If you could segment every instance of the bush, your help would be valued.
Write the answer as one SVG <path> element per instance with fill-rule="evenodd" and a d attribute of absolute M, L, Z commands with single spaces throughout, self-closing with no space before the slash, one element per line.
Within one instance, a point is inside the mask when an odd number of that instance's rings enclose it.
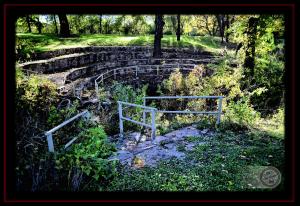
<path fill-rule="evenodd" d="M 34 54 L 34 50 L 35 44 L 31 41 L 30 40 L 17 37 L 16 38 L 16 48 L 15 46 L 16 57 L 17 61 L 23 62 L 31 59 L 32 55 Z"/>
<path fill-rule="evenodd" d="M 131 86 L 118 83 L 114 83 L 111 88 L 111 92 L 114 105 L 112 108 L 112 111 L 118 111 L 116 102 L 118 101 L 122 101 L 136 104 L 141 105 L 143 105 L 143 97 L 147 96 L 146 95 L 146 92 L 148 85 L 145 85 L 141 88 L 135 89 Z M 133 107 L 128 107 L 126 110 L 125 108 L 122 115 L 127 116 L 137 121 L 141 121 L 142 114 L 141 116 L 142 109 L 141 108 Z M 127 121 L 126 122 L 125 120 L 124 125 L 125 130 L 130 129 L 134 129 L 140 126 L 137 125 Z M 117 115 L 117 113 L 114 114 Z"/>
<path fill-rule="evenodd" d="M 70 172 L 75 168 L 83 173 L 88 176 L 90 176 L 97 181 L 102 179 L 106 180 L 112 178 L 116 173 L 116 162 L 106 159 L 116 151 L 114 144 L 113 144 L 108 141 L 107 136 L 104 130 L 101 126 L 90 128 L 83 132 L 79 134 L 78 143 L 74 143 L 69 150 L 64 152 L 60 153 L 56 160 L 56 168 L 62 170 L 65 175 L 66 170 Z"/>
<path fill-rule="evenodd" d="M 45 112 L 50 110 L 50 106 L 57 102 L 57 98 L 58 96 L 56 89 L 57 89 L 56 85 L 49 80 L 35 75 L 31 75 L 28 79 L 24 76 L 19 73 L 21 72 L 17 72 L 17 84 L 16 99 L 17 103 L 21 103 L 18 106 L 25 109 L 25 108 L 32 112 L 42 111 Z"/>
<path fill-rule="evenodd" d="M 260 118 L 260 114 L 254 110 L 252 106 L 250 105 L 249 98 L 244 97 L 237 101 L 238 102 L 231 101 L 228 106 L 225 114 L 225 118 L 229 119 L 231 121 L 242 125 L 251 126 Z"/>

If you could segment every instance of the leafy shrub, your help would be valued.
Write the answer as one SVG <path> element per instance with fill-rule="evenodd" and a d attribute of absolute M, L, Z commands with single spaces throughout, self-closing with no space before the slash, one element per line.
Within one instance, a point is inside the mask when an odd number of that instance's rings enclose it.
<path fill-rule="evenodd" d="M 260 117 L 259 113 L 255 111 L 251 105 L 250 106 L 249 98 L 243 97 L 235 103 L 236 102 L 231 101 L 228 106 L 226 111 L 225 118 L 228 118 L 230 121 L 235 122 L 242 125 L 250 126 L 254 124 L 259 118 Z"/>
<path fill-rule="evenodd" d="M 107 136 L 103 128 L 100 126 L 98 127 L 90 128 L 83 132 L 79 134 L 79 138 L 78 143 L 74 143 L 68 151 L 60 153 L 56 161 L 56 168 L 59 169 L 65 170 L 67 169 L 72 170 L 74 167 L 80 170 L 85 174 L 92 177 L 97 181 L 101 179 L 105 179 L 106 180 L 113 177 L 116 173 L 116 162 L 106 159 L 116 150 L 114 145 L 108 141 Z"/>
<path fill-rule="evenodd" d="M 17 69 L 16 74 L 16 100 L 17 108 L 20 109 L 26 110 L 29 112 L 36 113 L 40 112 L 45 113 L 49 112 L 51 106 L 57 103 L 58 98 L 57 89 L 56 85 L 49 80 L 32 74 L 29 78 L 22 74 L 21 70 Z"/>
<path fill-rule="evenodd" d="M 143 98 L 144 96 L 145 98 L 148 85 L 145 85 L 141 88 L 134 89 L 132 86 L 114 82 L 111 88 L 111 94 L 114 104 L 112 110 L 117 111 L 117 106 L 116 102 L 118 101 L 122 101 L 136 104 L 141 105 L 143 105 Z M 141 113 L 142 109 L 141 108 L 133 107 L 129 107 L 126 109 L 124 109 L 123 114 L 125 116 L 131 117 L 133 119 L 137 121 L 141 121 L 141 117 L 142 117 Z M 138 125 L 132 123 L 125 120 L 124 124 L 124 128 L 127 129 L 135 129 Z M 117 115 L 117 113 L 114 114 Z"/>
<path fill-rule="evenodd" d="M 75 100 L 71 106 L 67 108 L 58 109 L 57 107 L 53 106 L 51 106 L 49 115 L 47 121 L 47 122 L 50 127 L 53 127 L 61 123 L 67 119 L 71 118 L 71 117 L 76 115 L 78 113 L 79 101 L 77 100 Z"/>
<path fill-rule="evenodd" d="M 35 44 L 31 41 L 30 40 L 17 37 L 16 38 L 16 45 L 15 49 L 17 60 L 22 62 L 25 61 L 30 60 L 32 55 L 34 54 L 34 50 Z"/>

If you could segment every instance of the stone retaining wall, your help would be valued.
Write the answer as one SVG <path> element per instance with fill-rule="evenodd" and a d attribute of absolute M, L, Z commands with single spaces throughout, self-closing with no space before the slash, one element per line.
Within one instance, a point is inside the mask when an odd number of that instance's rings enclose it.
<path fill-rule="evenodd" d="M 152 56 L 153 49 L 149 47 L 85 47 L 81 48 L 77 48 L 65 49 L 37 54 L 37 59 L 44 59 L 30 62 L 23 63 L 19 65 L 22 69 L 33 71 L 40 73 L 54 73 L 64 71 L 70 69 L 91 65 L 96 63 L 104 68 L 107 67 L 117 67 L 147 64 L 160 64 L 165 63 L 167 64 L 175 61 L 178 63 L 191 64 L 210 63 L 214 58 L 211 53 L 198 50 L 185 49 L 165 48 L 163 50 L 163 57 L 160 59 L 153 59 Z"/>
<path fill-rule="evenodd" d="M 38 53 L 33 56 L 33 60 L 37 60 L 48 59 L 64 55 L 67 55 L 77 53 L 87 53 L 91 52 L 100 53 L 100 52 L 107 53 L 112 53 L 116 54 L 121 53 L 126 54 L 130 53 L 132 58 L 140 58 L 140 56 L 149 57 L 151 57 L 153 53 L 153 47 L 133 46 L 88 46 L 86 47 L 82 47 L 63 49 Z M 190 56 L 207 55 L 213 55 L 209 52 L 196 49 L 184 48 L 162 48 L 163 58 L 175 58 L 179 55 L 182 56 L 183 54 L 183 58 L 193 58 Z"/>

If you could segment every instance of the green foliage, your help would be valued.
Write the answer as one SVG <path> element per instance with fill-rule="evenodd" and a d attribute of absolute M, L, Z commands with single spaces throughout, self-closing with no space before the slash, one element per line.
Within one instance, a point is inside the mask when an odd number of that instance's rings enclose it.
<path fill-rule="evenodd" d="M 23 75 L 21 70 L 17 68 L 16 75 L 16 102 L 18 109 L 27 110 L 28 112 L 35 113 L 40 112 L 44 114 L 49 112 L 51 106 L 57 102 L 57 90 L 56 85 L 49 80 L 36 75 L 32 75 L 28 78 L 24 75 Z"/>
<path fill-rule="evenodd" d="M 16 38 L 16 42 L 15 51 L 17 57 L 17 61 L 21 61 L 21 62 L 26 60 L 30 60 L 32 55 L 34 54 L 35 49 L 35 45 L 32 41 L 28 39 L 24 39 L 17 36 Z"/>
<path fill-rule="evenodd" d="M 71 170 L 74 166 L 79 169 L 88 176 L 92 177 L 97 181 L 101 179 L 107 179 L 111 178 L 116 175 L 116 162 L 107 160 L 108 157 L 113 154 L 115 150 L 115 146 L 107 140 L 107 136 L 105 132 L 101 126 L 98 127 L 90 128 L 83 132 L 79 134 L 79 143 L 74 143 L 68 151 L 60 153 L 57 157 L 56 162 L 56 168 L 65 170 L 67 169 Z"/>
<path fill-rule="evenodd" d="M 48 117 L 47 122 L 50 127 L 53 127 L 61 123 L 67 119 L 71 118 L 71 117 L 76 115 L 78 111 L 77 112 L 79 105 L 79 101 L 77 100 L 75 100 L 71 106 L 67 108 L 58 109 L 54 106 L 53 105 L 50 109 L 50 112 Z"/>
<path fill-rule="evenodd" d="M 111 87 L 112 95 L 112 97 L 115 102 L 117 101 L 121 101 L 128 102 L 136 104 L 143 104 L 143 97 L 145 96 L 148 85 L 145 85 L 140 89 L 135 90 L 132 86 L 119 83 L 115 82 Z"/>
<path fill-rule="evenodd" d="M 14 131 L 16 139 L 16 175 L 18 182 L 17 188 L 21 190 L 32 191 L 39 190 L 41 186 L 45 183 L 49 174 L 49 158 L 47 154 L 44 133 L 47 129 L 47 125 L 46 120 L 52 106 L 56 105 L 58 99 L 57 98 L 56 86 L 48 80 L 35 75 L 32 75 L 28 77 L 23 74 L 21 70 L 17 68 L 16 71 L 16 80 L 15 103 L 16 106 L 14 115 L 15 123 Z"/>
<path fill-rule="evenodd" d="M 249 98 L 244 97 L 242 98 L 236 102 L 230 102 L 227 108 L 225 118 L 227 118 L 231 121 L 235 122 L 242 125 L 246 125 L 249 126 L 254 124 L 258 119 L 260 117 L 259 113 L 255 111 L 251 105 L 250 106 Z"/>
<path fill-rule="evenodd" d="M 284 15 L 255 15 L 258 19 L 255 47 L 255 60 L 254 77 L 244 77 L 252 79 L 252 87 L 263 87 L 268 91 L 260 95 L 254 95 L 251 97 L 251 101 L 255 106 L 255 108 L 263 111 L 264 117 L 273 110 L 278 108 L 283 105 L 284 91 L 283 79 L 284 77 L 284 29 Z M 236 20 L 230 29 L 233 34 L 233 41 L 238 43 L 247 41 L 247 36 L 243 33 L 247 31 L 248 21 L 254 15 L 243 15 L 241 16 L 237 16 Z M 245 49 L 246 45 L 244 45 L 238 54 L 238 58 L 243 62 L 245 58 Z"/>
<path fill-rule="evenodd" d="M 147 96 L 146 95 L 146 92 L 148 85 L 145 85 L 141 88 L 135 89 L 131 86 L 118 83 L 115 83 L 112 87 L 111 92 L 112 90 L 112 97 L 115 102 L 118 101 L 122 101 L 136 104 L 141 105 L 143 105 L 143 97 Z M 141 108 L 133 107 L 128 107 L 130 108 L 124 110 L 125 114 L 126 115 L 130 117 L 135 116 L 136 116 L 132 119 L 139 120 L 139 118 L 138 116 L 142 116 L 140 112 L 143 110 Z M 130 123 L 128 124 L 133 126 L 133 124 Z M 138 115 L 136 114 L 138 113 L 140 114 Z"/>
<path fill-rule="evenodd" d="M 215 121 L 214 123 L 211 118 L 207 117 L 203 117 L 205 118 L 200 118 L 202 119 L 198 122 L 197 123 L 197 129 L 201 129 L 200 130 L 204 129 L 213 128 L 214 126 Z"/>
<path fill-rule="evenodd" d="M 285 112 L 284 108 L 279 108 L 274 114 L 262 119 L 257 123 L 256 128 L 262 131 L 264 131 L 268 133 L 271 136 L 278 139 L 284 139 L 285 135 Z"/>

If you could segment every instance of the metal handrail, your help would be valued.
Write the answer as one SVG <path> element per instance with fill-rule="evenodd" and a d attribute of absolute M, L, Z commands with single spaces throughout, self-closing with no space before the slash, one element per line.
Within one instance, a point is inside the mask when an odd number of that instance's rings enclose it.
<path fill-rule="evenodd" d="M 177 68 L 168 68 L 168 70 L 175 70 L 178 68 L 181 70 L 186 70 L 190 71 L 193 69 L 180 68 L 180 66 L 190 65 L 197 66 L 194 64 L 164 64 L 160 65 L 145 65 L 131 66 L 115 68 L 113 70 L 109 70 L 101 74 L 94 80 L 95 82 L 95 89 L 97 97 L 98 97 L 99 89 L 98 81 L 101 77 L 101 81 L 103 85 L 103 81 L 108 78 L 114 76 L 114 80 L 116 77 L 116 71 L 120 70 L 129 69 L 135 70 L 135 75 L 137 76 L 140 71 L 138 70 L 138 66 L 145 67 L 150 67 L 148 70 L 153 71 L 157 71 L 157 76 L 158 74 L 160 69 L 158 68 L 161 66 L 174 66 Z M 105 78 L 104 75 L 107 74 L 112 73 L 113 71 L 113 74 L 108 77 Z M 151 67 L 155 66 L 157 67 L 155 68 L 151 68 Z"/>
<path fill-rule="evenodd" d="M 87 116 L 88 114 L 88 110 L 86 110 L 82 112 L 67 120 L 57 126 L 46 132 L 45 131 L 45 135 L 47 138 L 48 148 L 49 152 L 54 152 L 54 147 L 52 134 L 56 131 L 78 118 L 83 116 Z M 74 138 L 66 144 L 65 147 L 66 148 L 74 142 L 77 138 Z"/>
<path fill-rule="evenodd" d="M 150 96 L 148 97 L 142 97 L 145 99 L 182 99 L 180 98 L 185 99 L 194 99 L 209 98 L 215 98 L 220 99 L 218 98 L 223 98 L 223 96 Z"/>
<path fill-rule="evenodd" d="M 161 110 L 157 110 L 158 113 L 162 113 L 189 114 L 200 114 L 217 115 L 217 122 L 215 123 L 219 124 L 221 120 L 222 106 L 222 99 L 225 97 L 221 96 L 153 96 L 149 97 L 143 97 L 143 105 L 146 106 L 146 100 L 149 99 L 219 99 L 218 107 L 218 111 L 186 111 L 188 110 L 182 111 L 173 111 Z M 145 123 L 146 116 L 145 111 L 143 111 L 143 120 Z"/>
<path fill-rule="evenodd" d="M 145 106 L 132 103 L 125 102 L 121 101 L 117 101 L 118 105 L 119 119 L 120 137 L 123 137 L 124 132 L 123 121 L 124 120 L 128 121 L 147 127 L 151 128 L 152 133 L 151 134 L 151 139 L 154 140 L 155 138 L 156 129 L 155 120 L 155 116 L 157 109 L 152 107 Z M 146 122 L 145 121 L 141 122 L 123 116 L 123 109 L 122 105 L 124 105 L 141 108 L 144 109 L 143 112 L 143 114 L 147 112 L 150 112 L 151 114 L 151 124 L 146 124 Z"/>

